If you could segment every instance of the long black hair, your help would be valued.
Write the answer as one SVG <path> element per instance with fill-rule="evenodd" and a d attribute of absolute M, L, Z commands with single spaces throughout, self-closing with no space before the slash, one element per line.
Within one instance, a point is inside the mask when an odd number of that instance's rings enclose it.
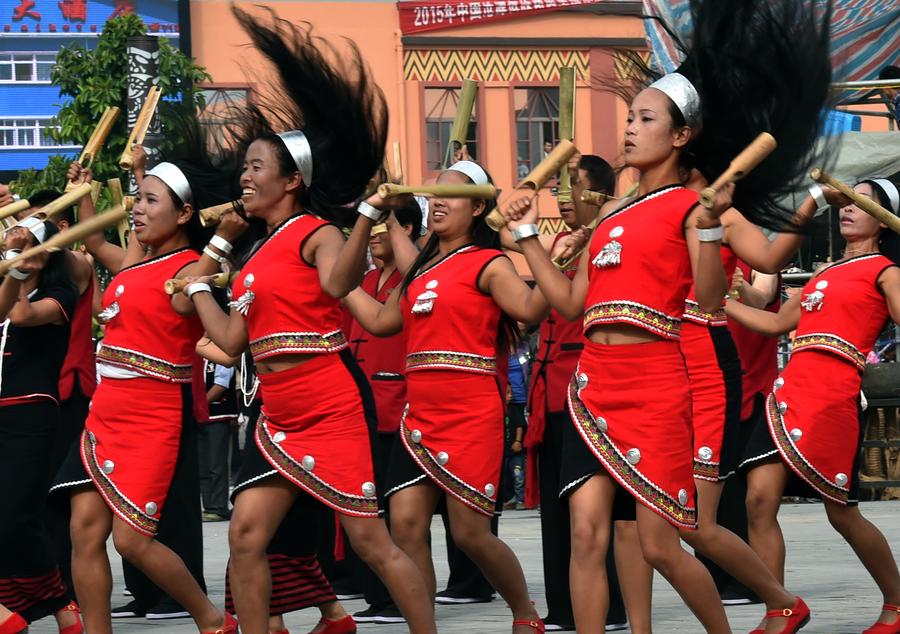
<path fill-rule="evenodd" d="M 770 132 L 779 144 L 776 150 L 737 185 L 733 205 L 753 223 L 775 230 L 799 230 L 792 220 L 795 211 L 782 202 L 799 189 L 813 166 L 828 165 L 832 146 L 828 143 L 816 145 L 821 130 L 822 112 L 827 107 L 831 74 L 829 51 L 830 0 L 691 0 L 693 31 L 689 42 L 685 42 L 663 24 L 685 57 L 677 71 L 686 77 L 698 91 L 701 103 L 701 124 L 682 153 L 683 168 L 697 168 L 710 182 L 724 172 L 731 160 L 761 132 Z M 647 65 L 637 54 L 627 56 L 637 84 L 619 85 L 618 94 L 635 92 L 661 75 Z M 685 125 L 685 120 L 673 102 L 670 109 L 676 128 Z"/>
<path fill-rule="evenodd" d="M 881 253 L 890 259 L 896 264 L 900 265 L 900 235 L 888 227 L 881 230 L 878 242 Z M 869 184 L 872 188 L 875 200 L 883 207 L 895 215 L 898 215 L 898 210 L 893 208 L 890 198 L 884 188 L 878 183 L 870 179 L 865 179 L 859 182 Z M 899 188 L 900 188 L 900 177 L 895 175 L 886 179 Z"/>
<path fill-rule="evenodd" d="M 66 254 L 65 250 L 50 251 L 47 262 L 40 272 L 37 284 L 38 288 L 64 287 L 72 291 L 77 295 L 77 287 L 71 275 L 69 265 L 66 260 Z M 44 242 L 45 241 L 60 232 L 52 222 L 44 221 L 43 223 L 45 230 Z"/>

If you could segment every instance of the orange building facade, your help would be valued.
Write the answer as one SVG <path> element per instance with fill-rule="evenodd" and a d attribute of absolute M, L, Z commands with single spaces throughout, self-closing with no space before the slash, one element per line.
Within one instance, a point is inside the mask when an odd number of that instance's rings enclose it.
<path fill-rule="evenodd" d="M 271 5 L 281 17 L 293 22 L 309 21 L 318 33 L 332 39 L 347 37 L 359 46 L 386 98 L 390 113 L 389 148 L 397 141 L 401 149 L 405 183 L 417 183 L 436 176 L 443 162 L 463 78 L 478 81 L 478 92 L 467 142 L 470 153 L 488 169 L 499 188 L 508 189 L 544 155 L 545 144 L 557 142 L 559 67 L 576 67 L 575 143 L 583 153 L 595 153 L 616 164 L 620 152 L 626 112 L 624 103 L 603 88 L 621 70 L 617 50 L 645 48 L 640 1 L 600 0 L 592 4 L 583 4 L 530 15 L 406 34 L 401 31 L 401 3 L 376 1 L 344 2 L 284 1 Z M 209 92 L 213 110 L 216 100 L 240 98 L 254 87 L 256 76 L 244 74 L 259 66 L 244 34 L 232 16 L 227 0 L 203 0 L 191 3 L 193 55 L 215 78 Z M 545 232 L 558 231 L 556 203 L 547 187 L 538 199 Z"/>

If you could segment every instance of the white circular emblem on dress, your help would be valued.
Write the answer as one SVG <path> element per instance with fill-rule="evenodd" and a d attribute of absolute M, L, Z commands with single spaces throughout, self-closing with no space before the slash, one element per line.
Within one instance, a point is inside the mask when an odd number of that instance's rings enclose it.
<path fill-rule="evenodd" d="M 678 495 L 678 500 L 681 505 L 686 505 L 689 500 L 689 496 L 688 492 L 684 489 L 680 489 Z"/>
<path fill-rule="evenodd" d="M 272 439 L 276 443 L 280 443 L 286 439 L 286 435 L 284 431 L 279 431 L 274 434 Z"/>
<path fill-rule="evenodd" d="M 609 237 L 614 239 L 620 237 L 624 232 L 624 228 L 621 226 L 617 226 L 612 228 L 609 233 Z"/>
<path fill-rule="evenodd" d="M 783 401 L 778 403 L 777 407 L 779 412 L 782 414 L 786 413 L 788 409 L 788 404 Z"/>
<path fill-rule="evenodd" d="M 120 297 L 124 292 L 125 290 L 125 286 L 121 284 L 119 284 L 116 289 L 115 294 L 116 298 Z"/>
<path fill-rule="evenodd" d="M 365 496 L 369 497 L 373 497 L 376 492 L 376 488 L 374 483 L 370 481 L 362 483 L 362 491 Z"/>
<path fill-rule="evenodd" d="M 782 377 L 778 377 L 774 382 L 773 386 L 774 390 L 777 390 L 783 387 L 785 382 L 783 378 Z"/>
<path fill-rule="evenodd" d="M 411 436 L 411 440 L 415 443 L 421 443 L 422 438 L 422 434 L 420 430 L 416 429 L 413 429 L 410 435 Z"/>
<path fill-rule="evenodd" d="M 606 419 L 602 417 L 597 417 L 595 420 L 596 427 L 602 432 L 607 432 L 608 426 Z"/>
<path fill-rule="evenodd" d="M 579 390 L 583 390 L 587 386 L 589 381 L 588 376 L 584 373 L 578 373 L 576 377 L 576 384 Z"/>
<path fill-rule="evenodd" d="M 255 281 L 255 277 L 253 273 L 249 273 L 245 276 L 244 283 L 245 288 L 249 288 L 254 282 Z"/>
<path fill-rule="evenodd" d="M 485 493 L 488 497 L 493 497 L 495 492 L 495 487 L 494 485 L 489 483 L 489 484 L 485 485 L 484 489 Z"/>
<path fill-rule="evenodd" d="M 799 428 L 793 428 L 789 433 L 791 439 L 795 442 L 799 441 L 802 437 L 803 433 Z"/>
<path fill-rule="evenodd" d="M 107 459 L 103 463 L 102 470 L 105 474 L 109 475 L 114 471 L 115 465 L 112 460 Z"/>
<path fill-rule="evenodd" d="M 430 280 L 430 281 L 426 283 L 426 289 L 428 290 L 432 290 L 438 286 L 438 280 Z"/>
<path fill-rule="evenodd" d="M 641 458 L 641 453 L 639 449 L 635 448 L 630 448 L 626 453 L 626 460 L 632 465 L 637 465 Z"/>
<path fill-rule="evenodd" d="M 835 484 L 840 487 L 845 486 L 848 482 L 848 476 L 843 473 L 838 473 L 835 477 Z"/>
<path fill-rule="evenodd" d="M 145 511 L 147 515 L 152 516 L 156 514 L 158 510 L 157 504 L 153 501 L 149 501 L 145 506 Z"/>
<path fill-rule="evenodd" d="M 315 459 L 310 455 L 305 455 L 302 460 L 302 467 L 307 471 L 312 471 L 315 466 Z"/>
<path fill-rule="evenodd" d="M 449 453 L 442 451 L 437 454 L 436 459 L 438 463 L 442 466 L 446 464 L 449 460 Z"/>
<path fill-rule="evenodd" d="M 698 456 L 701 460 L 708 461 L 712 459 L 713 455 L 713 451 L 710 447 L 706 446 L 702 446 L 698 451 Z"/>
<path fill-rule="evenodd" d="M 815 288 L 818 290 L 823 290 L 828 287 L 828 281 L 826 280 L 820 280 L 820 281 L 816 283 Z"/>

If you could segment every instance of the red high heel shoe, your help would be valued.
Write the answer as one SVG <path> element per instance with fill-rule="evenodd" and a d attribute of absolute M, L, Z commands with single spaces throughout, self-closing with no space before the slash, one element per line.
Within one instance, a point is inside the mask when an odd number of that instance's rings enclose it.
<path fill-rule="evenodd" d="M 17 613 L 13 612 L 9 617 L 0 624 L 0 634 L 20 634 L 26 632 L 28 628 L 28 623 Z"/>
<path fill-rule="evenodd" d="M 523 625 L 531 627 L 534 630 L 535 634 L 545 634 L 545 625 L 541 618 L 537 618 L 529 620 L 525 619 L 521 619 L 513 620 L 512 626 Z"/>
<path fill-rule="evenodd" d="M 864 631 L 863 634 L 900 634 L 900 606 L 885 603 L 882 608 L 883 611 L 894 612 L 898 614 L 897 620 L 891 624 L 879 623 L 877 622 L 872 626 Z"/>
<path fill-rule="evenodd" d="M 788 609 L 773 610 L 766 612 L 766 619 L 773 618 L 786 618 L 786 624 L 778 634 L 794 634 L 807 624 L 810 619 L 810 610 L 802 598 L 798 597 L 793 607 Z M 761 629 L 757 628 L 749 634 L 765 634 L 765 629 Z"/>
<path fill-rule="evenodd" d="M 319 623 L 327 626 L 315 634 L 355 634 L 357 631 L 356 623 L 352 616 L 348 615 L 340 619 L 331 620 L 324 617 L 320 618 Z"/>
<path fill-rule="evenodd" d="M 237 634 L 238 630 L 238 621 L 229 612 L 224 612 L 224 617 L 223 626 L 220 628 L 215 630 L 202 633 L 203 634 Z"/>
<path fill-rule="evenodd" d="M 74 601 L 70 601 L 68 605 L 60 611 L 66 611 L 73 612 L 76 618 L 76 623 L 62 628 L 59 630 L 59 634 L 83 634 L 84 630 L 80 615 L 80 610 L 78 606 Z"/>

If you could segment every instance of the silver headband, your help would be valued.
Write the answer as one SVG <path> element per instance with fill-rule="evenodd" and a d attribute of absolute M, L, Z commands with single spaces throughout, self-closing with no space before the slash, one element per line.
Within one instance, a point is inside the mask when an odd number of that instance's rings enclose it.
<path fill-rule="evenodd" d="M 43 221 L 35 217 L 30 217 L 22 220 L 21 222 L 17 223 L 17 226 L 27 229 L 35 238 L 40 245 L 45 241 L 46 235 L 46 228 Z"/>
<path fill-rule="evenodd" d="M 478 164 L 472 161 L 462 160 L 455 163 L 448 167 L 448 171 L 456 171 L 466 175 L 475 185 L 486 185 L 490 182 L 486 171 Z"/>
<path fill-rule="evenodd" d="M 306 186 L 310 188 L 313 175 L 313 158 L 310 144 L 305 134 L 299 130 L 293 130 L 277 134 L 288 150 L 301 174 L 301 179 Z"/>
<path fill-rule="evenodd" d="M 184 203 L 192 202 L 192 192 L 188 180 L 182 171 L 174 164 L 167 162 L 162 162 L 157 165 L 147 172 L 146 175 L 156 177 L 165 183 L 178 197 Z"/>
<path fill-rule="evenodd" d="M 694 86 L 686 77 L 679 73 L 674 72 L 666 75 L 652 83 L 649 87 L 659 90 L 665 94 L 675 103 L 689 127 L 694 128 L 699 127 L 701 116 L 701 107 L 699 94 Z"/>
<path fill-rule="evenodd" d="M 890 211 L 896 215 L 900 215 L 900 192 L 895 184 L 888 179 L 870 179 L 869 182 L 876 184 L 882 189 L 887 196 L 890 204 Z"/>

